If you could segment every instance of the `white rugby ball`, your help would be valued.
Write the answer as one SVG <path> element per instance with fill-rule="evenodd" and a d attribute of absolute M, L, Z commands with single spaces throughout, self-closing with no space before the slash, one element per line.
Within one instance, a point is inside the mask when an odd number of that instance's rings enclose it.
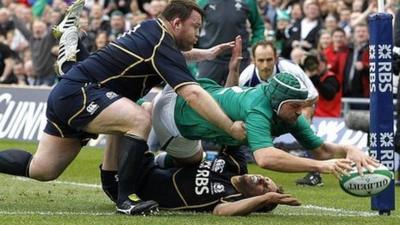
<path fill-rule="evenodd" d="M 380 164 L 371 174 L 367 169 L 363 168 L 364 176 L 360 176 L 358 172 L 356 167 L 354 166 L 352 170 L 348 172 L 349 176 L 343 175 L 339 183 L 341 188 L 350 195 L 362 197 L 367 197 L 375 195 L 381 192 L 387 188 L 390 184 L 391 180 L 393 179 L 394 175 L 386 166 Z"/>

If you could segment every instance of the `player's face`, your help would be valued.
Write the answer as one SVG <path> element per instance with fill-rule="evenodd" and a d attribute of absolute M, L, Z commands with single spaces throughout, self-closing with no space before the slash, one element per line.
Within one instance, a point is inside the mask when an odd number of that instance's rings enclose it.
<path fill-rule="evenodd" d="M 278 115 L 281 119 L 290 124 L 294 124 L 296 123 L 298 118 L 301 114 L 301 112 L 305 104 L 306 103 L 300 102 L 294 102 L 288 101 L 290 102 L 283 103 L 278 113 Z"/>
<path fill-rule="evenodd" d="M 251 174 L 248 174 L 240 176 L 236 176 L 232 178 L 232 181 L 239 190 L 237 190 L 246 196 L 255 196 L 262 195 L 268 192 L 277 192 L 279 189 L 277 185 L 269 178 L 261 175 Z"/>
<path fill-rule="evenodd" d="M 273 50 L 270 46 L 259 46 L 255 49 L 254 54 L 254 62 L 260 75 L 263 80 L 266 80 L 271 77 L 272 73 L 273 73 L 274 67 L 276 61 L 276 57 Z"/>
<path fill-rule="evenodd" d="M 199 32 L 201 27 L 202 22 L 202 18 L 199 12 L 193 10 L 190 17 L 184 21 L 180 21 L 179 25 L 175 28 L 175 38 L 178 48 L 183 51 L 188 51 L 192 49 L 194 45 L 197 41 L 199 36 Z"/>

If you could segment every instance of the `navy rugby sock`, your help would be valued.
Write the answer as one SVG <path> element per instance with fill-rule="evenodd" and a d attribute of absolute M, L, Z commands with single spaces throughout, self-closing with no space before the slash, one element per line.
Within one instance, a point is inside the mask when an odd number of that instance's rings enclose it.
<path fill-rule="evenodd" d="M 12 175 L 29 177 L 29 168 L 30 162 L 32 158 L 32 154 L 28 152 L 16 149 L 7 149 L 9 150 L 1 151 L 0 154 L 0 172 Z"/>
<path fill-rule="evenodd" d="M 116 203 L 118 199 L 118 172 L 116 171 L 109 171 L 101 169 L 102 165 L 99 166 L 100 172 L 100 173 L 102 188 L 105 193 L 112 201 Z"/>
<path fill-rule="evenodd" d="M 121 147 L 119 155 L 118 172 L 118 204 L 122 204 L 126 200 L 127 200 L 129 195 L 136 193 L 137 183 L 139 178 L 142 172 L 140 168 L 142 168 L 143 155 L 148 149 L 146 141 L 137 137 L 129 135 L 126 135 L 121 138 Z"/>
<path fill-rule="evenodd" d="M 77 54 L 77 61 L 82 61 L 89 57 L 90 53 L 89 52 L 85 47 L 79 39 L 78 44 L 78 46 L 77 47 L 79 51 Z"/>

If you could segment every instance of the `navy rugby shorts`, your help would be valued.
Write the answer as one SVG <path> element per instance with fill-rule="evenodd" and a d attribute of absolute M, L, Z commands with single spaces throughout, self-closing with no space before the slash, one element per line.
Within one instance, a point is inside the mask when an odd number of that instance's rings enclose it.
<path fill-rule="evenodd" d="M 85 83 L 73 81 L 66 79 L 61 79 L 59 83 L 54 87 L 49 96 L 47 102 L 47 111 L 46 109 L 47 123 L 44 132 L 51 135 L 66 138 L 77 138 L 83 141 L 89 138 L 95 138 L 99 135 L 85 132 L 81 129 L 84 127 L 90 122 L 103 110 L 111 104 L 121 98 L 123 97 L 100 84 L 90 83 Z"/>

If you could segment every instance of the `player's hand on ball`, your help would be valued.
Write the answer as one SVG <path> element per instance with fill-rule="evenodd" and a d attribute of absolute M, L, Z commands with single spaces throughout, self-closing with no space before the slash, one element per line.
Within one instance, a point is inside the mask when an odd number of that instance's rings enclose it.
<path fill-rule="evenodd" d="M 367 155 L 363 152 L 357 148 L 352 146 L 347 146 L 348 150 L 347 151 L 346 159 L 348 159 L 354 162 L 356 165 L 358 171 L 361 176 L 363 175 L 362 169 L 363 167 L 367 169 L 368 171 L 373 172 L 374 168 L 378 167 L 379 166 L 379 162 L 373 158 Z"/>
<path fill-rule="evenodd" d="M 271 203 L 288 205 L 293 206 L 298 206 L 302 204 L 296 198 L 291 196 L 290 194 L 283 194 L 275 192 L 269 192 L 264 194 L 265 198 L 266 196 L 266 204 L 271 204 Z"/>
<path fill-rule="evenodd" d="M 354 163 L 350 160 L 346 159 L 341 158 L 343 159 L 333 159 L 322 161 L 322 166 L 320 170 L 321 173 L 329 173 L 333 174 L 336 178 L 340 179 L 341 175 L 348 175 L 347 171 L 351 170 L 352 169 L 351 164 Z"/>
<path fill-rule="evenodd" d="M 247 137 L 247 135 L 244 122 L 242 121 L 235 121 L 232 125 L 230 131 L 230 135 L 237 140 L 242 141 L 246 139 Z"/>

